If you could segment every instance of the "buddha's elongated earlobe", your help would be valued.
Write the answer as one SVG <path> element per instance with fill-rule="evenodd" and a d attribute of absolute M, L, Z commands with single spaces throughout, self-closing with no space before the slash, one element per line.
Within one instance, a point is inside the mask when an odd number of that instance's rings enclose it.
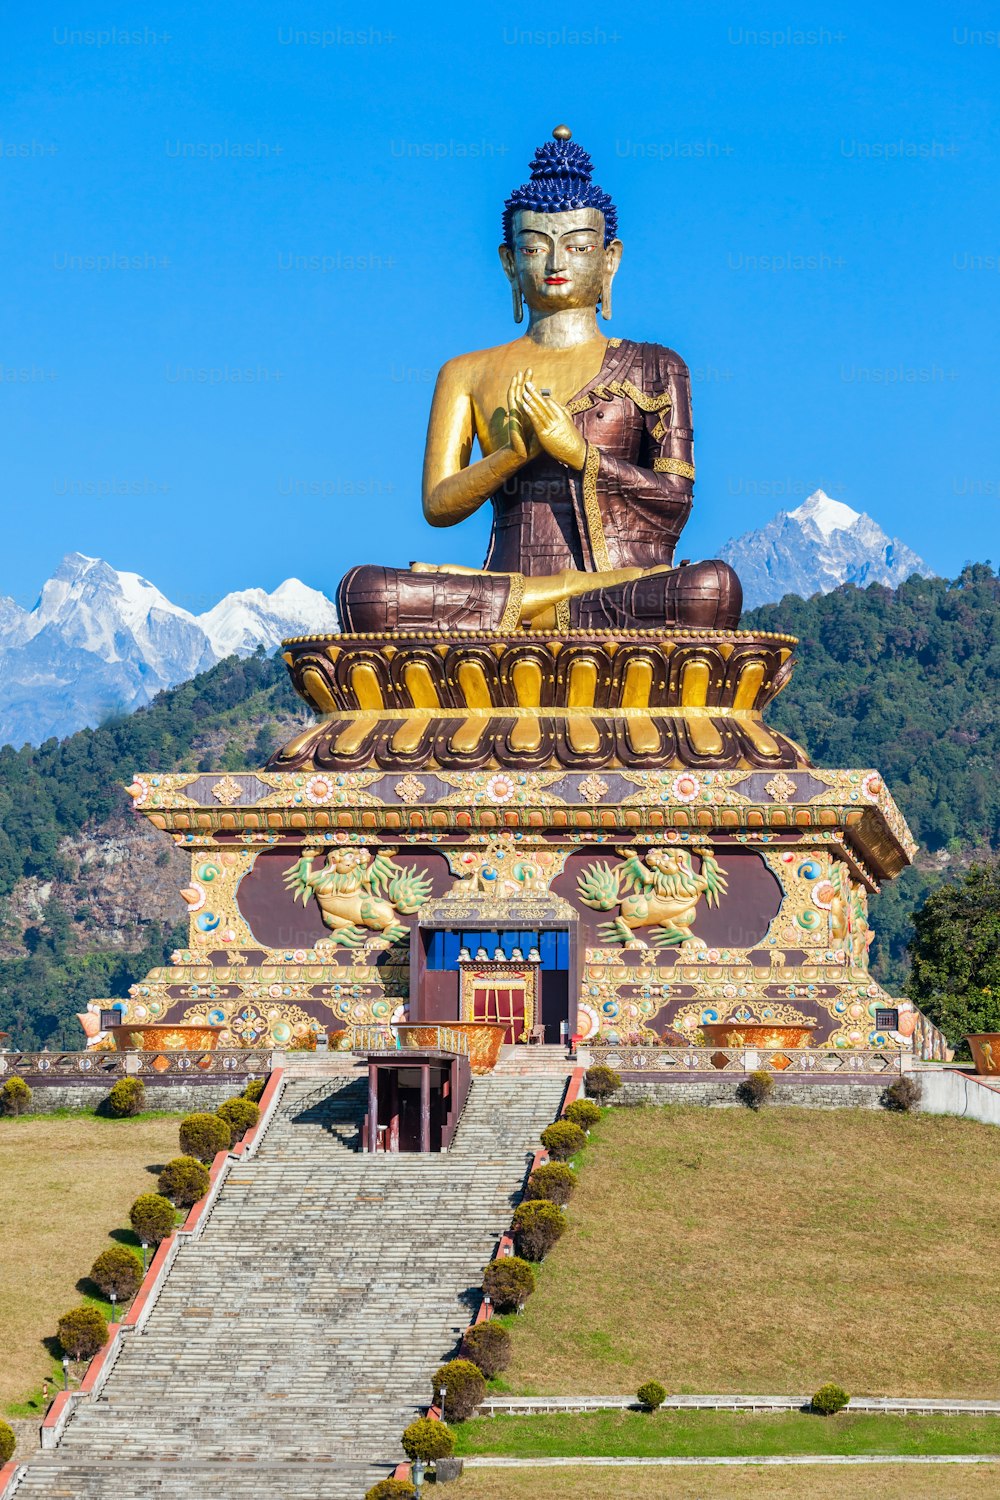
<path fill-rule="evenodd" d="M 519 324 L 523 321 L 524 313 L 522 291 L 516 278 L 511 281 L 513 311 L 513 315 L 515 323 Z"/>
<path fill-rule="evenodd" d="M 603 320 L 610 320 L 612 316 L 612 286 L 613 272 L 606 271 L 602 282 L 601 301 L 601 316 Z"/>

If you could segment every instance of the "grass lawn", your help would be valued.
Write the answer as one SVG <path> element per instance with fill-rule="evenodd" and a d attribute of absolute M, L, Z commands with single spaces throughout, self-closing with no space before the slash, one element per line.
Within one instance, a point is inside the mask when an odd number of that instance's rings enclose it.
<path fill-rule="evenodd" d="M 454 1487 L 454 1500 L 805 1500 L 943 1500 L 993 1500 L 1000 1491 L 1000 1465 L 985 1464 L 973 1466 L 943 1466 L 773 1467 L 672 1469 L 635 1467 L 621 1470 L 598 1468 L 468 1470 Z"/>
<path fill-rule="evenodd" d="M 991 1314 L 1000 1293 L 1000 1139 L 989 1126 L 953 1118 L 856 1110 L 734 1109 L 670 1106 L 607 1111 L 578 1162 L 582 1178 L 570 1208 L 570 1229 L 545 1261 L 524 1315 L 514 1320 L 514 1356 L 503 1386 L 522 1393 L 632 1394 L 643 1379 L 657 1378 L 674 1392 L 810 1393 L 831 1378 L 855 1394 L 986 1396 L 1000 1388 L 1000 1322 Z"/>
<path fill-rule="evenodd" d="M 457 1451 L 462 1455 L 491 1454 L 515 1457 L 581 1457 L 614 1456 L 651 1457 L 766 1456 L 796 1454 L 894 1454 L 919 1456 L 970 1453 L 1000 1454 L 1000 1417 L 843 1414 L 828 1419 L 804 1413 L 659 1412 L 655 1414 L 610 1411 L 584 1414 L 497 1417 L 472 1420 L 456 1427 Z"/>
<path fill-rule="evenodd" d="M 53 1354 L 43 1341 L 55 1338 L 57 1320 L 64 1311 L 88 1299 L 108 1308 L 98 1297 L 85 1298 L 76 1284 L 87 1276 L 95 1257 L 112 1243 L 108 1233 L 128 1222 L 128 1210 L 138 1193 L 157 1190 L 151 1171 L 179 1153 L 177 1134 L 180 1114 L 157 1114 L 124 1120 L 101 1119 L 90 1114 L 59 1118 L 43 1115 L 0 1119 L 0 1181 L 4 1185 L 0 1218 L 0 1343 L 4 1356 L 0 1364 L 0 1409 L 22 1417 L 35 1414 L 42 1379 L 53 1374 Z"/>

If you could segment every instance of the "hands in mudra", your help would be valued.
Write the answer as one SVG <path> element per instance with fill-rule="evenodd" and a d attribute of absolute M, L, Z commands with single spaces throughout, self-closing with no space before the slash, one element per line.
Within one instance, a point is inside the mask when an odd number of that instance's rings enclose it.
<path fill-rule="evenodd" d="M 508 443 L 513 453 L 526 464 L 542 450 L 558 461 L 578 471 L 583 469 L 586 456 L 586 443 L 565 407 L 549 395 L 545 395 L 532 384 L 532 369 L 517 372 L 508 389 Z"/>

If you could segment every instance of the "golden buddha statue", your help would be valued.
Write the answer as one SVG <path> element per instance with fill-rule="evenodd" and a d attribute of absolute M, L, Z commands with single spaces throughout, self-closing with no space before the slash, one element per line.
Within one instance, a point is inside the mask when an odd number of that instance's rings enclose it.
<path fill-rule="evenodd" d="M 595 313 L 611 318 L 612 286 L 622 256 L 615 205 L 591 179 L 591 160 L 561 125 L 535 154 L 529 179 L 506 203 L 499 257 L 511 286 L 515 323 L 529 313 L 526 333 L 504 345 L 456 357 L 443 367 L 437 380 L 428 427 L 423 480 L 423 514 L 436 527 L 456 525 L 489 500 L 495 513 L 489 551 L 482 569 L 414 563 L 409 571 L 369 565 L 354 568 L 341 582 L 337 600 L 343 629 L 353 633 L 405 629 L 656 629 L 678 625 L 735 629 L 743 595 L 736 574 L 721 561 L 673 565 L 674 548 L 691 509 L 694 476 L 689 373 L 682 359 L 667 347 L 603 336 Z"/>

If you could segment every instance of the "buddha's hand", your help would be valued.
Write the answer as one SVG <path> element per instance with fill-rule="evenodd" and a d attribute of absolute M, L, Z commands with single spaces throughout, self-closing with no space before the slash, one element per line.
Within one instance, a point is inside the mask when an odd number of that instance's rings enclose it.
<path fill-rule="evenodd" d="M 532 383 L 528 371 L 523 390 L 523 404 L 534 431 L 543 449 L 556 460 L 577 471 L 583 471 L 586 459 L 586 441 L 575 425 L 567 409 L 550 396 L 543 396 Z"/>
<path fill-rule="evenodd" d="M 518 371 L 508 387 L 506 428 L 508 445 L 512 453 L 522 465 L 536 457 L 540 450 L 540 444 L 524 405 L 524 387 L 532 371 Z"/>

